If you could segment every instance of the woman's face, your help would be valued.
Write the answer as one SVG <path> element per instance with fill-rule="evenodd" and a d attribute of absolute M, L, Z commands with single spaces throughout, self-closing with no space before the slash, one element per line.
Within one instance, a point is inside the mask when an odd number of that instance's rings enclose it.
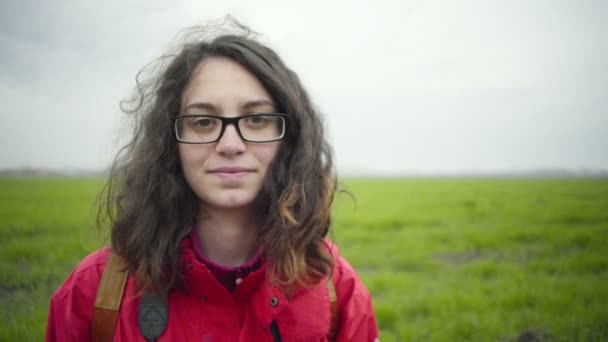
<path fill-rule="evenodd" d="M 261 143 L 246 142 L 241 139 L 234 125 L 228 125 L 219 141 L 208 144 L 178 144 L 180 160 L 185 179 L 204 206 L 212 208 L 238 208 L 250 206 L 262 188 L 266 173 L 280 146 L 280 141 Z M 190 82 L 186 87 L 181 99 L 181 113 L 193 115 L 215 115 L 225 117 L 235 117 L 255 113 L 268 113 L 276 112 L 276 106 L 272 98 L 256 77 L 239 64 L 227 58 L 217 57 L 210 57 L 203 60 L 197 67 Z"/>

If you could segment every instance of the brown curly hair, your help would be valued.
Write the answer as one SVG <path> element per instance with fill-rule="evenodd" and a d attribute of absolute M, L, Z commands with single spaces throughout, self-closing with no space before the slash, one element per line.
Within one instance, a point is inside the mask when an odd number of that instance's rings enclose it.
<path fill-rule="evenodd" d="M 230 58 L 243 66 L 257 78 L 271 95 L 280 112 L 288 114 L 285 138 L 272 164 L 256 201 L 259 222 L 258 241 L 270 266 L 268 272 L 273 283 L 289 287 L 310 284 L 333 271 L 333 261 L 322 242 L 329 229 L 331 205 L 336 188 L 331 149 L 326 140 L 320 113 L 313 105 L 297 74 L 288 68 L 274 51 L 257 40 L 253 32 L 229 17 L 219 29 L 224 32 L 217 34 L 218 26 L 190 28 L 186 39 L 175 54 L 167 54 L 144 67 L 137 75 L 135 93 L 131 99 L 122 103 L 121 108 L 133 119 L 133 136 L 117 155 L 112 165 L 109 178 L 101 195 L 102 201 L 98 214 L 98 225 L 101 229 L 109 222 L 111 229 L 111 244 L 113 251 L 127 259 L 129 271 L 134 274 L 143 292 L 154 291 L 162 294 L 182 282 L 178 266 L 180 241 L 188 235 L 197 215 L 199 200 L 186 183 L 180 166 L 177 142 L 172 129 L 172 117 L 179 114 L 181 96 L 195 69 L 203 59 L 212 56 Z"/>

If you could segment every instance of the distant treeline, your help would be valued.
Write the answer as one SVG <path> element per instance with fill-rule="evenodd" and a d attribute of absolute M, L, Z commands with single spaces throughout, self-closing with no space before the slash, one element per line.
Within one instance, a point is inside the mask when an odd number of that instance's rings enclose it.
<path fill-rule="evenodd" d="M 106 175 L 106 171 L 96 170 L 57 170 L 37 168 L 16 168 L 12 169 L 0 169 L 0 177 L 16 177 L 31 178 L 74 177 L 84 177 L 89 178 L 102 177 Z"/>
<path fill-rule="evenodd" d="M 441 178 L 445 177 L 452 178 L 608 178 L 608 169 L 582 169 L 542 169 L 494 171 L 463 171 L 459 172 L 449 171 L 425 172 L 408 172 L 378 173 L 338 172 L 343 178 Z M 20 168 L 0 169 L 0 177 L 40 178 L 49 177 L 81 177 L 90 178 L 107 176 L 107 171 L 103 170 L 69 169 L 61 170 L 40 168 L 24 167 Z"/>

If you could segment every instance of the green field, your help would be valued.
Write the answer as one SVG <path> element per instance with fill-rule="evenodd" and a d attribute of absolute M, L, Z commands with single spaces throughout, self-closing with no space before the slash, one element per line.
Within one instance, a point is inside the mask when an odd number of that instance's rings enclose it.
<path fill-rule="evenodd" d="M 334 237 L 342 252 L 356 268 L 372 294 L 383 341 L 608 341 L 608 179 L 463 179 L 434 178 L 430 179 L 346 179 L 343 185 L 354 194 L 355 200 L 344 194 L 337 195 L 333 219 Z M 107 238 L 99 235 L 94 228 L 94 201 L 103 181 L 82 179 L 6 179 L 0 179 L 0 341 L 41 341 L 44 335 L 49 297 L 83 256 L 106 243 Z"/>

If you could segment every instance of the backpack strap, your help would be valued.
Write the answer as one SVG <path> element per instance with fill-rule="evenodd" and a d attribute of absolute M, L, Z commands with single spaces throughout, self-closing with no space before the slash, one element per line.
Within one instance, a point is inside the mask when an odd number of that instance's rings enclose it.
<path fill-rule="evenodd" d="M 328 336 L 330 341 L 335 340 L 336 336 L 338 321 L 338 309 L 337 296 L 336 292 L 335 285 L 331 276 L 329 276 L 327 280 L 327 285 L 329 296 L 330 312 L 331 316 L 330 321 L 329 335 Z"/>
<path fill-rule="evenodd" d="M 168 322 L 168 306 L 167 302 L 158 297 L 153 291 L 143 296 L 140 303 L 138 321 L 140 332 L 147 342 L 155 342 L 158 337 L 162 334 L 166 327 Z"/>
<path fill-rule="evenodd" d="M 114 334 L 120 308 L 128 275 L 127 269 L 127 263 L 125 259 L 111 252 L 110 252 L 98 287 L 93 315 L 92 330 L 92 341 L 99 342 L 109 342 L 113 341 Z"/>

